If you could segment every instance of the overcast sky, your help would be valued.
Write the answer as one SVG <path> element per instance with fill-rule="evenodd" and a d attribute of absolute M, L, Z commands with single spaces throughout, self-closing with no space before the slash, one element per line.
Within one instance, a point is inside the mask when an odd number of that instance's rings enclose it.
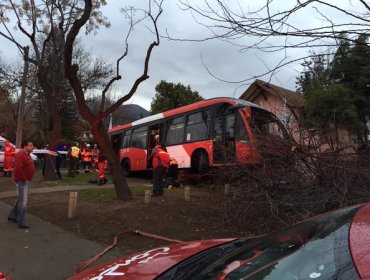
<path fill-rule="evenodd" d="M 281 53 L 262 54 L 255 51 L 240 53 L 240 49 L 220 40 L 207 41 L 202 43 L 173 41 L 162 38 L 159 46 L 154 49 L 151 60 L 149 74 L 150 78 L 141 84 L 133 99 L 128 102 L 140 105 L 149 111 L 151 101 L 155 94 L 155 86 L 162 80 L 191 86 L 192 90 L 198 91 L 203 97 L 208 98 L 223 96 L 234 97 L 239 97 L 248 86 L 248 84 L 234 84 L 222 82 L 211 76 L 201 62 L 201 56 L 209 69 L 216 75 L 224 80 L 233 81 L 243 80 L 267 71 L 266 63 L 272 65 L 281 60 Z M 120 11 L 126 1 L 108 0 L 108 5 L 103 8 L 104 13 L 111 23 L 111 28 L 101 28 L 96 35 L 81 36 L 83 43 L 97 55 L 101 55 L 108 61 L 114 63 L 124 50 L 124 40 L 127 30 L 127 22 Z M 115 84 L 116 98 L 128 92 L 134 81 L 143 71 L 143 60 L 148 46 L 154 39 L 153 35 L 144 26 L 138 26 L 129 41 L 129 56 L 123 63 L 120 69 L 123 79 Z M 159 20 L 159 30 L 163 35 L 167 31 L 171 36 L 179 38 L 203 38 L 209 34 L 205 28 L 196 23 L 189 13 L 184 12 L 178 7 L 179 3 L 175 0 L 165 0 L 163 6 L 164 10 Z M 272 77 L 268 76 L 261 78 L 267 81 L 271 78 L 271 83 L 294 90 L 296 78 L 302 69 L 298 63 L 286 66 Z M 0 56 L 9 61 L 16 58 L 17 53 L 13 45 L 0 37 Z M 308 13 L 306 17 L 297 17 L 297 21 L 302 21 L 309 25 L 318 19 Z M 247 4 L 246 9 L 251 8 L 253 4 L 260 1 L 239 1 Z M 128 1 L 133 5 L 147 3 L 146 0 Z M 289 56 L 295 57 L 298 51 L 290 50 Z M 194 3 L 204 2 L 199 0 Z"/>
<path fill-rule="evenodd" d="M 214 40 L 201 43 L 193 42 L 173 41 L 161 38 L 160 46 L 154 49 L 149 72 L 150 78 L 141 85 L 130 103 L 138 104 L 147 109 L 151 108 L 150 103 L 155 94 L 155 86 L 162 80 L 191 86 L 192 90 L 197 90 L 202 97 L 209 98 L 222 96 L 239 97 L 248 86 L 241 84 L 231 84 L 220 81 L 211 76 L 203 65 L 201 56 L 209 69 L 220 78 L 230 81 L 242 80 L 251 76 L 265 72 L 267 68 L 261 60 L 261 53 L 258 58 L 255 53 L 240 53 L 239 49 L 219 40 Z M 84 40 L 86 45 L 99 50 L 103 56 L 113 60 L 117 58 L 122 51 L 125 30 L 124 21 L 118 7 L 123 7 L 120 1 L 110 1 L 104 9 L 112 24 L 111 28 L 101 31 L 94 37 L 90 36 L 89 40 Z M 195 22 L 190 14 L 181 10 L 178 1 L 164 1 L 164 10 L 159 20 L 159 29 L 162 34 L 168 33 L 171 37 L 198 39 L 208 36 L 208 32 L 201 26 Z M 148 45 L 155 38 L 144 28 L 138 27 L 130 40 L 130 56 L 124 63 L 122 69 L 123 79 L 115 85 L 118 92 L 127 92 L 134 80 L 142 72 L 143 60 Z M 271 82 L 291 89 L 295 89 L 295 77 L 299 74 L 293 65 L 285 68 L 283 73 L 279 73 Z M 272 54 L 270 58 L 264 55 L 263 59 L 276 60 L 280 59 Z M 270 79 L 269 75 L 265 79 Z"/>

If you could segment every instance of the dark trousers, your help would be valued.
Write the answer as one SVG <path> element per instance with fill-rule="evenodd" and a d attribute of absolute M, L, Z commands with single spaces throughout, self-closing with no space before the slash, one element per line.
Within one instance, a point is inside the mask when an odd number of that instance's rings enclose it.
<path fill-rule="evenodd" d="M 161 196 L 163 193 L 163 186 L 164 182 L 163 182 L 165 175 L 166 170 L 163 167 L 153 168 L 153 194 Z"/>
<path fill-rule="evenodd" d="M 56 158 L 56 173 L 59 179 L 63 179 L 62 178 L 60 170 L 61 164 L 62 159 L 60 155 L 59 154 Z"/>
<path fill-rule="evenodd" d="M 168 169 L 168 173 L 167 180 L 168 184 L 175 186 L 173 187 L 178 187 L 179 185 L 179 172 L 178 165 L 176 164 L 171 164 Z"/>
<path fill-rule="evenodd" d="M 70 163 L 68 172 L 68 176 L 70 176 L 74 177 L 76 174 L 77 167 L 79 159 L 78 158 L 78 157 L 71 156 L 70 159 Z"/>

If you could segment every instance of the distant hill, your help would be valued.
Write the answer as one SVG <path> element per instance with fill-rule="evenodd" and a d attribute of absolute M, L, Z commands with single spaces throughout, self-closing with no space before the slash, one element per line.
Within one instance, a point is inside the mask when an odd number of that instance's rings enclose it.
<path fill-rule="evenodd" d="M 123 105 L 119 108 L 113 113 L 113 126 L 118 125 L 129 123 L 140 119 L 149 116 L 150 114 L 147 110 L 140 106 L 135 104 L 130 104 L 128 105 Z"/>

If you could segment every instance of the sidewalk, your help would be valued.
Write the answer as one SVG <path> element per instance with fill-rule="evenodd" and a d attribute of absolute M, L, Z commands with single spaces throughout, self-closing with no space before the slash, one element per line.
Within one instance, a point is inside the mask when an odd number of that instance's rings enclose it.
<path fill-rule="evenodd" d="M 73 274 L 78 265 L 101 251 L 104 247 L 96 243 L 81 238 L 54 225 L 48 223 L 34 216 L 27 214 L 27 219 L 30 229 L 26 230 L 19 229 L 16 225 L 6 220 L 11 207 L 0 201 L 0 271 L 10 274 L 13 280 L 54 280 L 65 279 Z M 115 249 L 99 260 L 99 262 L 106 261 L 119 256 L 120 252 L 119 249 Z M 51 188 L 56 189 L 56 187 Z"/>
<path fill-rule="evenodd" d="M 29 195 L 35 194 L 39 194 L 55 192 L 68 191 L 74 191 L 90 189 L 95 189 L 98 187 L 94 184 L 86 185 L 88 184 L 84 185 L 65 185 L 61 186 L 41 187 L 33 188 L 32 185 L 29 191 Z M 0 199 L 2 199 L 12 197 L 16 197 L 17 193 L 14 186 L 14 190 L 10 191 L 6 191 L 0 192 Z M 129 186 L 131 187 L 140 186 L 144 184 L 136 183 L 129 183 Z M 103 188 L 114 188 L 114 184 L 107 184 L 103 186 L 105 187 Z M 146 186 L 150 186 L 152 185 L 145 184 L 144 185 Z"/>
<path fill-rule="evenodd" d="M 35 194 L 39 194 L 55 192 L 68 191 L 73 191 L 89 189 L 95 189 L 98 187 L 95 185 L 77 185 L 71 186 L 69 185 L 59 186 L 43 187 L 33 188 L 31 184 L 30 192 L 29 190 L 29 195 Z M 17 194 L 16 188 L 14 187 L 15 190 L 10 191 L 6 191 L 0 192 L 0 199 L 11 197 L 15 197 Z M 104 188 L 113 188 L 113 184 L 106 184 L 108 185 L 104 185 Z"/>

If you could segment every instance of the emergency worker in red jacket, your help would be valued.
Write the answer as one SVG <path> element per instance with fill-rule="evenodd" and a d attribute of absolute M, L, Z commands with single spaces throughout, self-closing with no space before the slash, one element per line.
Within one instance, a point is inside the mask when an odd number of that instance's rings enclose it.
<path fill-rule="evenodd" d="M 153 192 L 152 196 L 162 196 L 163 194 L 163 188 L 166 171 L 168 169 L 170 161 L 170 156 L 164 148 L 160 143 L 158 140 L 157 143 L 155 147 L 152 151 L 151 155 L 153 159 Z M 158 137 L 156 134 L 156 139 L 159 138 L 159 134 Z"/>
<path fill-rule="evenodd" d="M 98 161 L 97 164 L 99 180 L 98 185 L 104 185 L 107 181 L 105 174 L 105 170 L 107 163 L 106 157 L 101 153 L 100 153 L 98 157 Z"/>
<path fill-rule="evenodd" d="M 13 161 L 15 153 L 15 148 L 10 144 L 9 140 L 7 140 L 5 141 L 4 154 L 4 176 L 6 177 L 10 177 L 12 176 L 13 168 Z"/>

